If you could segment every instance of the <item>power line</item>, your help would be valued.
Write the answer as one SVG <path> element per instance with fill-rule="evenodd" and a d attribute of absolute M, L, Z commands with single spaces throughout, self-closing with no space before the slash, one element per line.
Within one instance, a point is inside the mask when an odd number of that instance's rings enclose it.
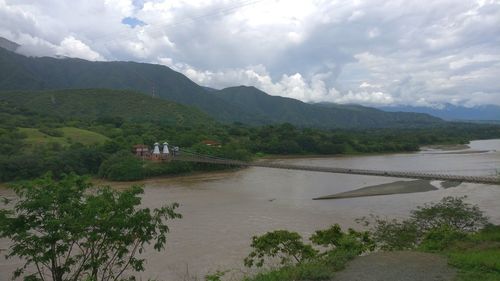
<path fill-rule="evenodd" d="M 217 9 L 213 11 L 210 13 L 202 15 L 196 17 L 192 17 L 179 22 L 169 24 L 163 27 L 173 27 L 184 24 L 192 22 L 195 22 L 199 20 L 216 16 L 223 16 L 228 15 L 232 13 L 241 8 L 255 4 L 259 2 L 262 2 L 264 0 L 246 0 L 248 1 L 243 1 L 239 3 L 239 5 L 234 6 L 230 7 L 226 7 L 218 10 Z"/>
<path fill-rule="evenodd" d="M 225 16 L 235 12 L 240 9 L 247 6 L 253 5 L 260 2 L 262 2 L 265 0 L 245 0 L 239 2 L 235 5 L 228 7 L 224 7 L 219 9 L 215 9 L 208 13 L 201 15 L 193 17 L 186 18 L 179 21 L 160 26 L 152 26 L 148 28 L 148 32 L 153 32 L 179 26 L 199 21 L 207 18 Z M 98 36 L 92 38 L 93 41 L 108 38 L 112 38 L 112 42 L 116 40 L 117 34 L 129 34 L 131 30 L 125 30 L 117 33 L 109 34 Z"/>

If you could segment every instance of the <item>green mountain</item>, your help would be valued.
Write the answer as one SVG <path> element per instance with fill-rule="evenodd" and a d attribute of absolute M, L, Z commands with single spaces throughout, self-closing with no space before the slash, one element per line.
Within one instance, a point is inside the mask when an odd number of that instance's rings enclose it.
<path fill-rule="evenodd" d="M 254 87 L 239 86 L 235 87 L 226 88 L 214 93 L 218 97 L 230 103 L 233 103 L 247 111 L 252 111 L 257 116 L 262 119 L 269 120 L 274 123 L 283 123 L 287 122 L 300 126 L 309 127 L 332 128 L 338 127 L 379 128 L 383 127 L 422 126 L 435 124 L 442 121 L 440 119 L 429 115 L 416 113 L 401 113 L 387 112 L 372 108 L 355 105 L 343 105 L 326 103 L 322 104 L 308 104 L 294 99 L 268 95 Z"/>
<path fill-rule="evenodd" d="M 199 86 L 180 73 L 161 65 L 131 62 L 95 62 L 71 58 L 28 57 L 0 48 L 0 91 L 22 90 L 27 91 L 73 89 L 103 88 L 107 89 L 130 90 L 195 107 L 222 122 L 238 122 L 255 125 L 289 122 L 295 125 L 328 128 L 350 128 L 357 127 L 370 128 L 374 127 L 425 126 L 441 120 L 423 114 L 401 113 L 391 113 L 369 108 L 338 105 L 331 107 L 307 104 L 297 100 L 269 95 L 253 87 L 231 87 L 219 91 Z"/>
<path fill-rule="evenodd" d="M 193 82 L 183 75 L 165 66 L 153 64 L 130 62 L 104 62 L 100 61 L 96 62 L 72 58 L 28 57 L 0 48 L 0 90 L 46 90 L 100 88 L 134 90 L 152 96 L 157 96 L 164 99 L 196 107 L 209 114 L 220 121 L 231 122 L 234 116 L 238 116 L 248 123 L 256 123 L 251 113 L 246 114 L 240 109 L 214 96 L 208 95 L 205 89 Z"/>
<path fill-rule="evenodd" d="M 0 99 L 13 105 L 25 108 L 37 113 L 65 118 L 75 118 L 87 120 L 93 120 L 97 118 L 111 118 L 118 117 L 126 120 L 143 121 L 156 121 L 171 125 L 193 125 L 214 122 L 212 118 L 197 109 L 161 99 L 148 96 L 136 92 L 124 90 L 90 89 L 79 89 L 75 90 L 35 91 L 6 91 L 0 92 Z"/>

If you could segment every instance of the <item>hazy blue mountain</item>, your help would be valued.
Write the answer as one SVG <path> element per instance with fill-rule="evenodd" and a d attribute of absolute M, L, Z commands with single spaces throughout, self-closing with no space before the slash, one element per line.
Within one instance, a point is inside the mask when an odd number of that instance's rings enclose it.
<path fill-rule="evenodd" d="M 28 57 L 0 48 L 0 91 L 28 91 L 96 88 L 122 90 L 130 90 L 195 107 L 208 114 L 218 121 L 227 122 L 239 122 L 255 125 L 289 122 L 295 125 L 327 128 L 378 127 L 425 126 L 441 120 L 423 114 L 405 113 L 390 113 L 371 108 L 336 105 L 310 105 L 297 100 L 269 95 L 253 87 L 231 87 L 219 91 L 198 85 L 183 75 L 165 66 L 143 63 L 114 61 L 110 62 L 96 62 L 72 58 Z"/>
<path fill-rule="evenodd" d="M 429 114 L 446 120 L 469 120 L 474 121 L 485 120 L 500 121 L 500 106 L 490 105 L 486 105 L 473 107 L 469 107 L 457 106 L 450 104 L 445 104 L 443 108 L 440 109 L 427 107 L 400 106 L 390 107 L 378 107 L 384 111 L 397 112 L 417 112 Z"/>
<path fill-rule="evenodd" d="M 203 86 L 202 86 L 207 92 L 211 93 L 219 91 L 219 90 L 214 88 Z"/>
<path fill-rule="evenodd" d="M 378 127 L 424 126 L 436 123 L 442 120 L 425 114 L 413 113 L 397 113 L 385 112 L 377 109 L 359 106 L 331 104 L 330 103 L 316 104 L 309 104 L 294 99 L 269 95 L 262 91 L 254 87 L 239 86 L 235 87 L 226 88 L 214 93 L 215 95 L 248 111 L 251 111 L 261 118 L 277 123 L 282 123 L 286 122 L 302 126 L 331 128 L 338 127 L 363 127 L 367 128 Z"/>

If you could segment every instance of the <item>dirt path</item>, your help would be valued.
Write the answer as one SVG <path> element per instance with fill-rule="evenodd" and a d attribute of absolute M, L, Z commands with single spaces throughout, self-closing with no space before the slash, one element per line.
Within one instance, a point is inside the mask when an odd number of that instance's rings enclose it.
<path fill-rule="evenodd" d="M 348 263 L 346 268 L 338 273 L 332 281 L 427 281 L 446 281 L 453 280 L 456 274 L 455 270 L 447 265 L 446 258 L 434 254 L 414 252 L 381 252 L 365 256 L 359 257 Z"/>

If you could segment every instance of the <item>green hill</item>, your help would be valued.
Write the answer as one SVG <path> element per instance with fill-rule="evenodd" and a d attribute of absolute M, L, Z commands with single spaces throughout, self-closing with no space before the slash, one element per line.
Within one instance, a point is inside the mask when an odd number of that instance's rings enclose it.
<path fill-rule="evenodd" d="M 194 106 L 220 121 L 232 122 L 235 115 L 247 123 L 256 123 L 251 113 L 247 113 L 234 105 L 207 93 L 205 89 L 193 82 L 183 75 L 165 66 L 153 64 L 114 61 L 110 62 L 97 62 L 71 58 L 28 57 L 0 48 L 0 91 L 13 90 L 47 90 L 97 88 L 134 90 L 150 96 L 154 94 L 161 98 L 187 105 Z"/>
<path fill-rule="evenodd" d="M 323 104 L 308 104 L 294 99 L 268 95 L 254 87 L 239 86 L 227 88 L 213 93 L 220 98 L 237 105 L 245 110 L 254 112 L 255 115 L 265 120 L 270 120 L 275 123 L 283 123 L 288 122 L 299 126 L 310 127 L 328 128 L 343 127 L 373 128 L 392 127 L 425 126 L 435 124 L 441 122 L 441 120 L 426 114 L 410 113 L 401 113 L 387 112 L 372 108 L 355 105 Z"/>
<path fill-rule="evenodd" d="M 103 143 L 110 138 L 105 136 L 98 133 L 78 128 L 70 127 L 65 127 L 61 128 L 53 129 L 61 134 L 58 136 L 52 136 L 48 134 L 43 132 L 43 130 L 35 128 L 18 128 L 20 133 L 26 135 L 25 143 L 28 145 L 29 149 L 35 148 L 40 145 L 51 143 L 58 143 L 62 145 L 69 145 L 70 142 L 75 143 L 80 143 L 86 145 L 99 144 Z"/>
<path fill-rule="evenodd" d="M 191 125 L 214 122 L 210 117 L 196 109 L 158 98 L 154 98 L 135 92 L 124 90 L 86 89 L 74 90 L 44 91 L 39 92 L 35 91 L 18 91 L 0 92 L 0 99 L 35 112 L 65 118 L 73 118 L 89 120 L 93 120 L 99 118 L 109 118 L 118 117 L 126 120 L 141 121 L 156 121 L 171 125 Z"/>
<path fill-rule="evenodd" d="M 0 48 L 0 91 L 25 90 L 44 90 L 67 89 L 98 88 L 132 90 L 151 96 L 153 93 L 160 98 L 196 107 L 221 122 L 239 122 L 253 125 L 257 125 L 288 122 L 300 126 L 327 128 L 353 128 L 412 127 L 428 126 L 441 120 L 424 114 L 404 113 L 390 113 L 370 108 L 339 105 L 333 106 L 310 105 L 294 99 L 272 96 L 252 87 L 232 87 L 218 91 L 199 86 L 183 75 L 167 67 L 160 65 L 131 62 L 95 62 L 72 58 L 28 57 Z M 114 110 L 112 104 L 95 100 L 86 107 L 72 108 L 76 114 L 90 115 L 90 113 L 101 114 Z M 129 107 L 134 118 L 140 118 L 151 113 L 132 110 L 134 105 L 132 102 Z M 44 104 L 54 107 L 49 99 L 45 99 Z M 71 109 L 58 108 L 58 111 L 68 113 Z M 64 100 L 63 96 L 58 96 L 57 100 Z"/>

